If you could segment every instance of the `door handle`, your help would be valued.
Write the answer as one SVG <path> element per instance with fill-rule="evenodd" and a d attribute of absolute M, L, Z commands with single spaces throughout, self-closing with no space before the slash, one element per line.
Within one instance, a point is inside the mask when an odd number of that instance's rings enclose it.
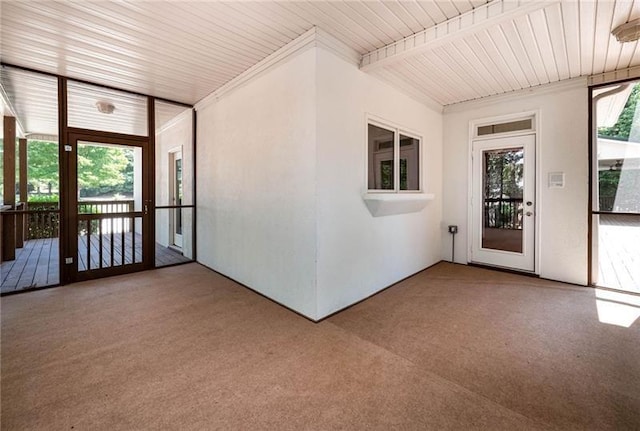
<path fill-rule="evenodd" d="M 533 212 L 529 211 L 528 210 L 525 214 L 525 215 L 530 217 L 531 216 L 533 215 Z"/>

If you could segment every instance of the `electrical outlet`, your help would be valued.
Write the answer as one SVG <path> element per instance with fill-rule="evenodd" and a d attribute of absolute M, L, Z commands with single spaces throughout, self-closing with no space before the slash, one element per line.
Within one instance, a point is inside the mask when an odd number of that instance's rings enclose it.
<path fill-rule="evenodd" d="M 65 264 L 72 264 L 73 262 L 73 258 L 71 257 L 66 257 L 65 260 Z"/>
<path fill-rule="evenodd" d="M 452 234 L 456 234 L 458 231 L 458 226 L 456 225 L 449 225 L 448 228 L 448 232 Z"/>

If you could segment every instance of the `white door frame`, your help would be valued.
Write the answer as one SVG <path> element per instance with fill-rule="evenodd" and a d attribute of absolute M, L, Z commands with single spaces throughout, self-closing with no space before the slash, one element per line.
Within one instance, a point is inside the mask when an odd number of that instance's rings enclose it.
<path fill-rule="evenodd" d="M 469 122 L 468 159 L 467 218 L 467 263 L 479 263 L 473 261 L 473 250 L 474 218 L 472 202 L 474 181 L 473 172 L 473 163 L 474 141 L 490 140 L 505 137 L 513 137 L 527 135 L 534 135 L 535 158 L 535 178 L 534 182 L 535 192 L 534 206 L 535 210 L 534 225 L 534 271 L 525 271 L 540 275 L 540 256 L 541 252 L 540 239 L 541 226 L 540 224 L 542 209 L 540 175 L 541 141 L 540 130 L 541 114 L 540 110 L 534 110 L 505 115 L 481 118 Z M 479 126 L 522 120 L 532 118 L 532 129 L 517 132 L 499 133 L 490 135 L 478 136 L 477 131 Z"/>
<path fill-rule="evenodd" d="M 177 205 L 176 198 L 176 191 L 175 177 L 176 173 L 175 164 L 176 159 L 183 160 L 182 155 L 182 146 L 171 148 L 168 152 L 169 170 L 169 195 L 170 205 Z M 182 248 L 182 234 L 177 234 L 175 227 L 175 219 L 176 209 L 171 209 L 169 213 L 169 246 Z M 180 157 L 176 157 L 179 153 Z"/>

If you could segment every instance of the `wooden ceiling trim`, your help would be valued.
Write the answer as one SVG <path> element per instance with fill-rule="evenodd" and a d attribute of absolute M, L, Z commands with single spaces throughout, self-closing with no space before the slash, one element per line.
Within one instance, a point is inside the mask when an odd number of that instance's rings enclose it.
<path fill-rule="evenodd" d="M 457 16 L 411 36 L 364 54 L 361 63 L 361 69 L 367 71 L 401 59 L 437 48 L 446 44 L 457 38 L 464 37 L 484 29 L 494 27 L 504 22 L 508 22 L 517 16 L 532 12 L 550 4 L 549 2 L 534 2 L 495 0 L 486 5 Z"/>

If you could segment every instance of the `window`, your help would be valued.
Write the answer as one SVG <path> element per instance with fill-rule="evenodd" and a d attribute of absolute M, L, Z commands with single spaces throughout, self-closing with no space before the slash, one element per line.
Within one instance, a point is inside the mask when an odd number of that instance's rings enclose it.
<path fill-rule="evenodd" d="M 368 147 L 368 191 L 420 191 L 420 138 L 413 136 L 399 129 L 369 122 L 367 131 Z"/>
<path fill-rule="evenodd" d="M 508 122 L 493 124 L 488 125 L 478 126 L 476 130 L 476 136 L 483 136 L 502 133 L 515 132 L 522 131 L 533 130 L 533 118 L 524 119 Z"/>

